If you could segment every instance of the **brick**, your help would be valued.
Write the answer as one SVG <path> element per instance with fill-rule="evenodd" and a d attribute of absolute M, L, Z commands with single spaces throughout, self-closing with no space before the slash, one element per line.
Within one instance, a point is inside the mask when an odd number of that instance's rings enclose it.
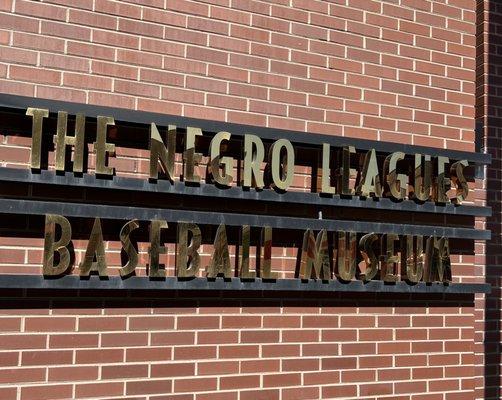
<path fill-rule="evenodd" d="M 123 388 L 124 384 L 121 382 L 105 382 L 101 383 L 81 384 L 75 385 L 75 395 L 79 397 L 83 397 L 112 396 L 120 396 L 123 392 Z"/>
<path fill-rule="evenodd" d="M 112 87 L 112 80 L 108 78 L 92 76 L 90 75 L 67 73 L 63 73 L 63 84 L 72 87 L 86 89 L 93 89 L 97 90 L 110 91 Z"/>
<path fill-rule="evenodd" d="M 240 396 L 241 400 L 279 400 L 280 392 L 279 390 L 267 389 L 261 389 L 259 390 L 244 391 L 240 392 Z"/>
<path fill-rule="evenodd" d="M 61 78 L 61 74 L 60 72 L 27 67 L 15 66 L 10 67 L 10 78 L 16 80 L 49 84 L 54 84 L 59 85 Z"/>
<path fill-rule="evenodd" d="M 282 360 L 282 371 L 284 372 L 299 371 L 303 372 L 304 371 L 315 371 L 320 369 L 320 360 L 317 358 L 304 358 L 300 359 L 286 359 Z"/>
<path fill-rule="evenodd" d="M 239 373 L 239 361 L 209 361 L 205 362 L 197 362 L 197 371 L 198 375 L 212 375 L 216 374 L 220 375 L 231 374 L 235 374 Z M 244 368 L 245 361 L 242 361 L 243 365 L 241 372 L 257 372 L 259 371 L 249 370 L 249 371 Z M 251 361 L 251 364 L 260 363 L 257 361 Z"/>
<path fill-rule="evenodd" d="M 126 389 L 126 395 L 134 395 L 157 394 L 162 394 L 171 393 L 173 384 L 171 380 L 145 380 L 141 381 L 129 381 L 125 383 Z"/>
<path fill-rule="evenodd" d="M 0 344 L 0 348 L 3 350 L 26 349 L 44 349 L 46 342 L 46 335 L 40 335 L 32 334 L 28 335 L 20 334 L 13 335 L 2 335 L 2 340 Z"/>
<path fill-rule="evenodd" d="M 99 367 L 95 366 L 66 366 L 60 367 L 49 368 L 48 373 L 48 381 L 67 382 L 82 381 L 93 380 L 97 380 L 99 375 Z"/>
<path fill-rule="evenodd" d="M 228 54 L 222 51 L 191 46 L 187 46 L 187 50 L 186 52 L 187 58 L 197 60 L 203 61 L 220 64 L 228 64 Z"/>
<path fill-rule="evenodd" d="M 151 377 L 159 378 L 160 377 L 188 376 L 192 376 L 195 375 L 195 363 L 171 363 L 169 364 L 151 364 Z"/>
<path fill-rule="evenodd" d="M 119 22 L 118 29 L 121 31 L 139 35 L 146 36 L 162 38 L 164 34 L 164 29 L 162 25 L 147 23 L 143 21 L 139 22 L 134 20 L 128 19 L 119 18 Z"/>
<path fill-rule="evenodd" d="M 138 68 L 129 66 L 109 63 L 93 60 L 92 65 L 92 70 L 94 74 L 120 77 L 121 78 L 136 79 L 138 76 Z"/>
<path fill-rule="evenodd" d="M 35 382 L 41 382 L 45 381 L 45 368 L 20 368 L 18 369 L 8 369 L 3 372 L 0 378 L 0 383 L 3 384 L 30 383 Z"/>
<path fill-rule="evenodd" d="M 139 39 L 137 36 L 107 31 L 101 31 L 97 30 L 93 32 L 93 42 L 102 44 L 111 45 L 118 47 L 122 47 L 134 49 L 139 49 Z"/>
<path fill-rule="evenodd" d="M 112 317 L 109 316 L 105 317 L 85 317 L 79 318 L 78 323 L 78 332 L 91 331 L 118 331 L 125 330 L 127 321 L 125 317 Z"/>
<path fill-rule="evenodd" d="M 26 366 L 31 365 L 44 365 L 67 364 L 72 364 L 72 350 L 54 350 L 52 351 L 26 351 L 22 353 L 21 358 L 21 364 Z"/>
<path fill-rule="evenodd" d="M 258 357 L 259 353 L 259 345 L 237 345 L 229 346 L 219 346 L 218 353 L 219 358 L 225 359 L 236 358 L 254 358 Z"/>
<path fill-rule="evenodd" d="M 119 62 L 123 62 L 127 64 L 146 66 L 158 68 L 162 68 L 162 56 L 160 55 L 151 54 L 145 58 L 143 52 L 121 49 L 117 49 L 117 59 Z"/>
<path fill-rule="evenodd" d="M 51 385 L 49 386 L 46 385 L 42 386 L 27 386 L 21 388 L 21 400 L 48 400 L 57 398 L 58 399 L 73 399 L 72 390 L 72 385 Z"/>
<path fill-rule="evenodd" d="M 301 383 L 301 374 L 297 373 L 289 373 L 287 374 L 269 374 L 263 377 L 263 386 L 267 388 L 270 387 L 276 387 L 299 386 Z"/>
<path fill-rule="evenodd" d="M 151 333 L 151 345 L 186 345 L 195 343 L 195 332 L 170 332 L 162 331 L 164 332 Z"/>
<path fill-rule="evenodd" d="M 97 349 L 95 350 L 77 350 L 75 358 L 77 364 L 86 364 L 107 363 L 111 363 L 122 362 L 124 358 L 124 349 Z"/>
<path fill-rule="evenodd" d="M 202 344 L 230 344 L 239 342 L 239 333 L 236 331 L 211 331 L 205 332 L 201 331 L 197 333 L 197 343 Z"/>
<path fill-rule="evenodd" d="M 177 322 L 177 329 L 216 329 L 220 327 L 220 321 L 219 317 L 205 316 L 188 316 L 184 317 L 178 317 Z"/>
<path fill-rule="evenodd" d="M 241 373 L 254 373 L 275 372 L 279 372 L 281 368 L 281 363 L 279 359 L 266 359 L 262 360 L 251 360 L 245 361 L 247 360 L 240 361 L 241 367 Z"/>
<path fill-rule="evenodd" d="M 192 393 L 202 391 L 212 391 L 216 390 L 217 386 L 217 378 L 194 378 L 192 379 L 178 379 L 174 381 L 174 392 L 188 392 Z"/>
<path fill-rule="evenodd" d="M 279 331 L 274 331 L 265 330 L 261 331 L 241 331 L 241 343 L 270 343 L 279 342 Z"/>
<path fill-rule="evenodd" d="M 174 359 L 177 360 L 207 359 L 216 358 L 216 346 L 205 346 L 193 347 L 183 346 L 179 346 L 174 348 Z"/>
<path fill-rule="evenodd" d="M 172 349 L 168 347 L 153 347 L 151 346 L 147 348 L 142 348 L 140 347 L 136 348 L 132 348 L 126 349 L 126 356 L 125 358 L 127 362 L 133 362 L 156 361 L 161 361 L 170 360 L 172 356 Z"/>

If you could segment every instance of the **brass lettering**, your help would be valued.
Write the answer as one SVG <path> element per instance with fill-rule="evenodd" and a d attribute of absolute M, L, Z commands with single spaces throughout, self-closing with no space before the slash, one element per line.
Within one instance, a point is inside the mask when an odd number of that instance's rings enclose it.
<path fill-rule="evenodd" d="M 150 226 L 150 246 L 148 250 L 149 256 L 149 278 L 165 278 L 165 269 L 160 269 L 159 254 L 167 254 L 167 248 L 161 244 L 161 230 L 169 228 L 167 222 L 163 220 L 152 220 Z"/>
<path fill-rule="evenodd" d="M 240 261 L 239 276 L 243 279 L 254 279 L 256 276 L 256 272 L 249 270 L 249 266 L 250 240 L 250 225 L 244 225 L 241 230 L 241 234 L 242 238 L 241 243 L 241 256 Z"/>
<path fill-rule="evenodd" d="M 79 268 L 80 276 L 89 276 L 91 272 L 98 272 L 99 276 L 104 277 L 108 276 L 107 273 L 107 266 L 105 254 L 105 249 L 100 220 L 100 218 L 95 218 L 93 226 L 88 243 L 84 257 L 84 260 L 80 263 Z M 95 257 L 96 261 L 93 261 Z"/>
<path fill-rule="evenodd" d="M 450 179 L 446 175 L 446 164 L 450 163 L 448 157 L 439 156 L 437 159 L 437 175 L 435 184 L 433 187 L 433 197 L 435 202 L 441 203 L 445 203 L 449 201 L 449 199 L 447 195 L 447 191 L 451 188 L 451 183 Z"/>
<path fill-rule="evenodd" d="M 140 227 L 137 220 L 131 220 L 124 225 L 121 229 L 120 234 L 120 240 L 122 244 L 123 249 L 127 255 L 128 259 L 127 263 L 119 269 L 120 276 L 127 276 L 132 274 L 138 266 L 138 253 L 136 249 L 130 239 L 131 232 Z"/>
<path fill-rule="evenodd" d="M 40 170 L 41 166 L 42 140 L 42 133 L 43 119 L 49 117 L 49 109 L 43 109 L 33 108 L 29 107 L 26 112 L 26 115 L 32 116 L 32 140 L 30 162 L 32 169 Z"/>
<path fill-rule="evenodd" d="M 350 188 L 350 181 L 351 177 L 355 176 L 356 170 L 350 167 L 351 165 L 351 155 L 356 153 L 356 149 L 352 146 L 344 146 L 342 150 L 342 165 L 340 169 L 339 180 L 339 191 L 342 195 L 346 195 L 350 196 L 355 194 L 355 190 L 352 188 Z"/>
<path fill-rule="evenodd" d="M 163 171 L 171 182 L 173 182 L 174 174 L 174 166 L 176 146 L 176 133 L 177 127 L 174 125 L 168 125 L 167 143 L 167 147 L 165 146 L 161 136 L 155 124 L 151 122 L 150 133 L 150 179 L 154 180 L 158 180 L 158 163 L 160 162 Z"/>
<path fill-rule="evenodd" d="M 439 238 L 435 237 L 429 237 L 427 241 L 424 271 L 424 280 L 427 282 L 442 282 L 446 283 L 451 282 L 451 264 L 448 238 L 443 237 Z"/>
<path fill-rule="evenodd" d="M 201 179 L 200 175 L 195 172 L 195 168 L 200 164 L 202 157 L 202 153 L 195 153 L 195 146 L 196 136 L 203 136 L 201 129 L 197 128 L 189 127 L 188 126 L 186 136 L 186 145 L 185 150 L 183 154 L 184 166 L 184 178 L 185 182 L 194 183 L 199 183 Z"/>
<path fill-rule="evenodd" d="M 330 157 L 330 145 L 327 143 L 323 143 L 322 164 L 321 189 L 321 193 L 326 194 L 336 194 L 336 187 L 331 186 L 331 180 Z"/>
<path fill-rule="evenodd" d="M 463 172 L 465 167 L 469 167 L 469 163 L 465 160 L 455 162 L 451 167 L 450 170 L 451 181 L 456 188 L 456 197 L 451 199 L 454 204 L 459 205 L 467 198 L 469 192 L 469 188 L 465 177 Z"/>
<path fill-rule="evenodd" d="M 72 232 L 71 226 L 68 219 L 60 215 L 47 214 L 45 217 L 45 224 L 43 266 L 43 276 L 55 276 L 60 275 L 66 272 L 70 266 L 71 260 L 71 256 L 68 247 L 71 240 Z M 61 236 L 59 240 L 55 242 L 56 229 L 56 225 L 59 225 L 61 229 Z M 54 262 L 54 255 L 56 251 L 59 255 L 59 259 L 56 265 Z"/>
<path fill-rule="evenodd" d="M 228 244 L 227 238 L 226 229 L 224 224 L 220 224 L 217 230 L 216 236 L 214 242 L 214 246 L 212 258 L 210 264 L 207 268 L 206 276 L 209 278 L 215 278 L 220 275 L 223 275 L 224 278 L 232 278 L 231 265 Z"/>
<path fill-rule="evenodd" d="M 315 240 L 312 230 L 308 229 L 304 233 L 302 249 L 301 250 L 300 273 L 300 278 L 306 280 L 313 278 L 318 279 L 327 280 L 331 279 L 331 275 L 329 255 L 327 231 L 324 229 L 320 231 Z"/>
<path fill-rule="evenodd" d="M 344 281 L 350 281 L 354 279 L 357 265 L 357 236 L 355 232 L 338 232 L 337 265 L 337 277 Z"/>
<path fill-rule="evenodd" d="M 415 154 L 414 186 L 410 188 L 410 198 L 415 199 L 421 201 L 427 201 L 430 199 L 432 182 L 432 164 L 430 155 L 425 155 L 422 161 L 422 154 Z"/>
<path fill-rule="evenodd" d="M 406 278 L 411 282 L 418 282 L 422 279 L 424 271 L 424 262 L 425 256 L 423 246 L 423 237 L 421 236 L 416 237 L 416 248 L 414 245 L 414 237 L 411 235 L 407 235 L 406 238 Z"/>
<path fill-rule="evenodd" d="M 65 171 L 66 157 L 66 146 L 74 146 L 74 151 L 73 172 L 79 173 L 83 173 L 84 148 L 85 142 L 85 115 L 79 113 L 76 115 L 75 130 L 75 136 L 67 136 L 67 125 L 68 113 L 63 111 L 59 111 L 57 121 L 57 133 L 53 138 L 55 146 L 55 165 L 56 171 L 63 172 Z"/>
<path fill-rule="evenodd" d="M 107 143 L 106 141 L 108 126 L 112 126 L 115 125 L 114 118 L 105 116 L 97 116 L 97 127 L 96 140 L 93 145 L 94 145 L 94 150 L 96 157 L 96 174 L 101 175 L 114 175 L 114 168 L 107 165 L 108 154 L 114 156 L 115 152 L 115 144 Z"/>
<path fill-rule="evenodd" d="M 255 135 L 246 134 L 244 137 L 244 158 L 243 187 L 249 188 L 254 186 L 258 189 L 262 189 L 264 186 L 263 173 L 261 170 L 261 165 L 264 159 L 265 152 L 263 143 L 259 137 Z"/>
<path fill-rule="evenodd" d="M 372 149 L 365 155 L 359 182 L 356 188 L 356 194 L 360 196 L 366 197 L 370 197 L 372 194 L 376 197 L 382 197 L 382 190 L 376 155 L 375 149 Z"/>
<path fill-rule="evenodd" d="M 260 240 L 260 266 L 259 270 L 261 279 L 277 279 L 279 275 L 275 272 L 272 272 L 271 262 L 272 256 L 272 227 L 266 226 L 262 228 Z"/>
<path fill-rule="evenodd" d="M 223 157 L 220 154 L 222 143 L 222 141 L 229 141 L 231 136 L 229 132 L 222 131 L 217 133 L 212 139 L 210 145 L 210 164 L 209 166 L 212 177 L 218 184 L 229 187 L 233 179 L 232 172 L 233 162 L 233 158 L 227 156 Z M 223 173 L 219 170 L 221 166 Z"/>
<path fill-rule="evenodd" d="M 390 191 L 390 195 L 394 198 L 398 200 L 405 199 L 407 191 L 408 179 L 407 175 L 397 173 L 397 163 L 405 158 L 405 154 L 402 152 L 395 152 L 390 155 L 386 157 L 384 164 L 384 173 L 387 185 Z"/>
<path fill-rule="evenodd" d="M 366 282 L 372 280 L 376 276 L 378 272 L 378 268 L 379 264 L 377 256 L 375 254 L 372 246 L 374 242 L 378 241 L 379 236 L 374 233 L 370 233 L 365 235 L 360 239 L 359 244 L 359 249 L 363 258 L 366 267 L 364 273 L 359 277 Z"/>
<path fill-rule="evenodd" d="M 294 176 L 294 149 L 290 141 L 285 139 L 279 139 L 271 145 L 269 152 L 269 162 L 273 184 L 276 188 L 284 191 L 287 190 L 292 183 Z M 287 153 L 283 156 L 281 155 L 283 147 Z"/>
<path fill-rule="evenodd" d="M 181 278 L 194 277 L 197 275 L 200 267 L 200 257 L 198 250 L 200 247 L 202 238 L 200 229 L 195 223 L 179 222 L 177 226 L 176 263 L 176 275 Z M 191 232 L 191 238 L 190 245 L 188 245 L 188 232 Z"/>
<path fill-rule="evenodd" d="M 399 269 L 398 263 L 401 261 L 399 255 L 395 254 L 395 242 L 399 240 L 399 236 L 395 234 L 385 234 L 384 236 L 386 247 L 386 253 L 382 265 L 382 269 L 381 273 L 383 281 L 388 282 L 396 282 L 400 280 Z"/>

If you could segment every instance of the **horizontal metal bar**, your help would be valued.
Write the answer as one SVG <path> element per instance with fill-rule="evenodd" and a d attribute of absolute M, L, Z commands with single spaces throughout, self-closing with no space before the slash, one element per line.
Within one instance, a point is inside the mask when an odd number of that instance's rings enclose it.
<path fill-rule="evenodd" d="M 292 142 L 319 146 L 323 143 L 328 143 L 333 146 L 339 147 L 351 145 L 363 150 L 375 149 L 377 151 L 389 153 L 399 151 L 409 154 L 417 153 L 442 156 L 446 156 L 454 160 L 464 159 L 474 163 L 483 164 L 492 163 L 490 154 L 469 152 L 381 141 L 373 141 L 365 139 L 353 138 L 270 128 L 206 120 L 126 109 L 67 102 L 6 94 L 0 94 L 0 108 L 11 109 L 25 109 L 29 107 L 48 108 L 52 113 L 63 109 L 71 114 L 81 112 L 90 117 L 101 115 L 113 116 L 118 121 L 147 124 L 154 122 L 162 127 L 172 124 L 182 127 L 192 126 L 201 128 L 203 131 L 212 132 L 227 131 L 237 136 L 252 133 L 264 139 L 275 140 L 282 138 L 288 139 Z"/>
<path fill-rule="evenodd" d="M 125 220 L 136 219 L 144 221 L 160 219 L 170 222 L 178 222 L 183 221 L 201 224 L 214 225 L 224 224 L 230 226 L 236 226 L 249 225 L 255 227 L 271 226 L 272 228 L 305 230 L 310 228 L 314 230 L 343 231 L 385 233 L 394 233 L 400 235 L 417 235 L 467 239 L 486 240 L 490 239 L 491 231 L 468 228 L 387 223 L 321 219 L 299 218 L 250 214 L 245 214 L 165 209 L 75 203 L 40 201 L 16 199 L 0 199 L 0 214 L 38 215 L 51 214 L 58 214 L 69 217 L 79 217 L 90 218 L 99 217 L 104 219 Z"/>
<path fill-rule="evenodd" d="M 281 279 L 274 281 L 265 281 L 258 278 L 254 280 L 242 280 L 238 278 L 209 280 L 205 278 L 194 278 L 190 280 L 181 280 L 175 277 L 168 277 L 164 280 L 151 280 L 147 277 L 131 277 L 124 279 L 117 276 L 102 279 L 96 276 L 85 279 L 75 275 L 69 275 L 54 279 L 49 279 L 36 275 L 0 275 L 0 289 L 63 289 L 84 290 L 88 289 L 109 290 L 160 290 L 183 291 L 189 290 L 198 291 L 267 291 L 284 292 L 291 291 L 295 292 L 304 291 L 329 292 L 357 292 L 414 293 L 430 293 L 459 294 L 489 293 L 491 289 L 490 284 L 467 284 L 455 283 L 447 285 L 439 283 L 426 284 L 422 282 L 412 285 L 403 281 L 392 284 L 387 284 L 382 281 L 372 281 L 365 283 L 361 281 L 353 281 L 346 283 L 336 280 L 324 282 L 319 280 Z"/>
<path fill-rule="evenodd" d="M 29 169 L 0 168 L 0 181 L 21 182 L 40 184 L 47 184 L 78 187 L 86 187 L 121 190 L 173 194 L 193 197 L 194 196 L 219 198 L 302 204 L 309 204 L 323 206 L 360 208 L 368 209 L 434 213 L 453 215 L 484 216 L 491 216 L 491 208 L 468 205 L 456 206 L 452 204 L 440 205 L 430 202 L 419 204 L 411 200 L 407 200 L 400 202 L 394 202 L 387 198 L 382 198 L 377 201 L 371 198 L 364 199 L 359 197 L 343 198 L 337 195 L 330 197 L 323 197 L 316 193 L 298 192 L 291 191 L 284 193 L 279 193 L 267 188 L 261 191 L 251 190 L 244 190 L 240 187 L 233 187 L 226 189 L 222 189 L 210 184 L 202 184 L 197 187 L 186 185 L 182 182 L 176 181 L 172 184 L 166 180 L 158 180 L 155 184 L 145 179 L 131 178 L 115 176 L 111 180 L 98 178 L 94 175 L 88 174 L 78 177 L 68 171 L 65 175 L 58 175 L 53 171 L 42 170 L 38 173 L 32 173 Z"/>

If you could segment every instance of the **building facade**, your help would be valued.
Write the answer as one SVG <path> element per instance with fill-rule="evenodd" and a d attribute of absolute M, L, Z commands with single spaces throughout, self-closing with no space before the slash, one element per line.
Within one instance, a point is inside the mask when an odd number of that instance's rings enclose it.
<path fill-rule="evenodd" d="M 271 0 L 159 0 L 125 1 L 101 0 L 0 1 L 0 103 L 2 118 L 0 137 L 0 168 L 13 174 L 2 173 L 2 199 L 26 201 L 18 211 L 3 206 L 0 228 L 0 275 L 42 276 L 44 260 L 44 216 L 19 212 L 32 201 L 67 204 L 73 233 L 73 275 L 79 275 L 94 225 L 90 215 L 74 214 L 71 204 L 186 210 L 188 223 L 193 211 L 333 220 L 407 224 L 410 232 L 418 226 L 491 231 L 491 240 L 453 235 L 450 241 L 452 282 L 461 285 L 491 283 L 491 293 L 388 291 L 339 292 L 295 291 L 159 290 L 155 288 L 116 290 L 2 286 L 0 313 L 0 399 L 170 399 L 174 400 L 321 399 L 500 399 L 500 355 L 500 158 L 499 97 L 501 6 L 494 0 Z M 183 121 L 226 127 L 251 134 L 264 128 L 264 142 L 281 130 L 293 142 L 307 143 L 305 133 L 327 137 L 345 147 L 360 139 L 407 149 L 410 156 L 420 149 L 457 154 L 491 154 L 491 161 L 478 164 L 468 175 L 469 194 L 462 205 L 427 212 L 414 205 L 412 214 L 401 205 L 373 209 L 279 202 L 218 195 L 212 199 L 158 195 L 127 189 L 107 191 L 104 184 L 47 185 L 31 177 L 23 182 L 12 178 L 18 169 L 43 177 L 55 171 L 56 112 L 69 111 L 71 132 L 79 109 L 94 118 L 114 112 L 117 129 L 104 129 L 116 150 L 103 159 L 115 170 L 115 177 L 148 181 L 151 173 L 147 140 L 150 116 Z M 286 226 L 274 233 L 271 268 L 280 280 L 298 278 L 303 232 L 293 235 Z M 310 146 L 294 148 L 298 162 L 288 192 L 322 192 Z M 119 237 L 121 226 L 103 211 L 102 222 L 108 274 L 117 278 L 126 262 Z M 41 168 L 33 168 L 32 117 L 25 116 L 28 106 L 48 110 Z M 137 241 L 138 260 L 137 277 L 151 274 L 151 226 L 143 225 Z M 202 232 L 199 276 L 203 278 L 214 257 L 213 238 L 219 234 L 215 226 Z M 168 275 L 176 274 L 176 230 L 166 235 L 166 252 L 159 257 Z M 242 234 L 228 230 L 231 268 L 239 278 Z M 95 146 L 96 119 L 89 120 L 87 172 L 99 170 Z M 188 177 L 181 150 L 174 160 L 173 181 Z M 205 150 L 199 166 L 201 181 L 208 182 L 208 154 Z M 252 251 L 250 269 L 258 268 L 261 253 Z M 232 165 L 235 181 L 241 180 L 241 164 Z M 462 207 L 480 210 L 462 215 Z M 186 138 L 174 146 L 188 148 Z"/>

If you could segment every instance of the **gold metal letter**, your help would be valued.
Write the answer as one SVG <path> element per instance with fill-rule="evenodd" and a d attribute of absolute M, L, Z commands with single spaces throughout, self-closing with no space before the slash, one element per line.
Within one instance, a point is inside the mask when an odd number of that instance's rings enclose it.
<path fill-rule="evenodd" d="M 61 172 L 65 170 L 66 146 L 74 146 L 74 151 L 73 172 L 79 173 L 83 173 L 84 148 L 85 142 L 85 115 L 80 113 L 76 114 L 75 131 L 75 136 L 67 136 L 67 125 L 68 113 L 63 111 L 58 111 L 57 128 L 57 133 L 53 138 L 55 146 L 55 166 L 56 170 Z"/>
<path fill-rule="evenodd" d="M 100 218 L 95 218 L 93 226 L 88 243 L 84 257 L 84 260 L 79 264 L 80 276 L 89 276 L 92 271 L 97 271 L 100 277 L 107 277 L 107 267 L 105 255 L 105 251 Z M 96 258 L 96 262 L 94 262 L 94 258 Z"/>
<path fill-rule="evenodd" d="M 372 246 L 374 242 L 378 240 L 378 235 L 374 233 L 370 233 L 365 235 L 360 239 L 359 244 L 359 249 L 363 257 L 364 262 L 366 266 L 365 273 L 360 276 L 361 279 L 366 282 L 372 280 L 376 275 L 378 271 L 379 262 L 373 250 Z"/>
<path fill-rule="evenodd" d="M 281 190 L 287 190 L 290 185 L 292 184 L 294 176 L 294 149 L 290 141 L 286 139 L 279 139 L 271 145 L 269 152 L 269 161 L 271 168 L 272 181 L 274 186 Z M 286 154 L 284 158 L 281 157 L 281 151 L 283 147 L 286 149 Z"/>
<path fill-rule="evenodd" d="M 72 233 L 71 226 L 68 220 L 64 217 L 60 215 L 47 214 L 45 217 L 45 231 L 43 265 L 43 276 L 55 276 L 63 274 L 70 266 L 71 258 L 69 250 L 67 246 L 70 242 Z M 61 227 L 61 238 L 55 243 L 56 224 Z M 59 260 L 57 265 L 54 265 L 54 253 L 59 252 Z"/>
<path fill-rule="evenodd" d="M 467 198 L 469 192 L 469 188 L 467 182 L 463 173 L 464 168 L 469 166 L 469 163 L 465 160 L 455 162 L 451 167 L 450 170 L 451 181 L 456 188 L 456 197 L 451 199 L 454 204 L 459 205 Z"/>
<path fill-rule="evenodd" d="M 177 227 L 176 261 L 176 275 L 183 278 L 196 276 L 199 270 L 200 264 L 200 257 L 198 251 L 201 244 L 201 232 L 199 227 L 195 223 L 178 222 Z M 192 235 L 190 245 L 188 245 L 188 231 L 190 231 Z"/>
<path fill-rule="evenodd" d="M 263 173 L 261 170 L 261 165 L 264 159 L 264 147 L 263 143 L 259 137 L 255 135 L 246 134 L 244 137 L 244 172 L 243 187 L 251 188 L 253 185 L 258 189 L 262 189 L 264 186 Z"/>
<path fill-rule="evenodd" d="M 256 272 L 249 270 L 249 263 L 250 241 L 250 225 L 243 225 L 241 231 L 242 240 L 241 243 L 241 258 L 240 263 L 239 274 L 240 278 L 245 279 L 254 279 L 256 276 Z"/>
<path fill-rule="evenodd" d="M 356 174 L 356 170 L 350 167 L 351 155 L 356 153 L 355 147 L 351 146 L 344 146 L 342 150 L 342 164 L 340 173 L 339 178 L 339 186 L 338 184 L 340 194 L 345 195 L 354 195 L 356 191 L 352 188 L 350 188 L 349 181 L 350 183 L 350 178 Z"/>
<path fill-rule="evenodd" d="M 424 156 L 424 162 L 422 162 L 422 154 L 415 154 L 415 162 L 414 183 L 413 187 L 410 187 L 410 198 L 415 199 L 422 201 L 429 201 L 431 193 L 432 171 L 432 165 L 431 158 L 428 154 Z"/>
<path fill-rule="evenodd" d="M 165 146 L 161 136 L 155 124 L 156 123 L 151 123 L 150 134 L 150 179 L 157 180 L 158 178 L 158 162 L 160 161 L 163 172 L 167 175 L 168 179 L 173 183 L 174 173 L 174 165 L 176 145 L 176 125 L 168 125 L 167 148 Z"/>
<path fill-rule="evenodd" d="M 301 250 L 300 273 L 300 279 L 308 280 L 312 278 L 317 279 L 327 280 L 331 279 L 331 275 L 329 255 L 327 231 L 324 229 L 318 233 L 316 239 L 314 239 L 314 234 L 309 228 L 304 232 L 303 245 Z"/>
<path fill-rule="evenodd" d="M 168 225 L 166 221 L 162 220 L 152 220 L 150 226 L 150 246 L 148 250 L 149 254 L 149 278 L 165 278 L 165 269 L 160 269 L 159 256 L 161 254 L 166 254 L 167 248 L 161 244 L 160 238 L 162 229 L 167 229 Z"/>
<path fill-rule="evenodd" d="M 101 175 L 114 175 L 114 168 L 107 166 L 107 155 L 115 155 L 115 145 L 110 143 L 106 143 L 107 130 L 109 125 L 115 125 L 114 118 L 106 116 L 97 116 L 97 125 L 96 142 L 94 142 L 94 151 L 96 155 L 96 174 Z"/>
<path fill-rule="evenodd" d="M 338 247 L 337 251 L 338 255 L 337 262 L 338 277 L 344 281 L 350 281 L 354 279 L 357 265 L 357 236 L 355 232 L 338 232 Z"/>
<path fill-rule="evenodd" d="M 124 225 L 121 229 L 120 234 L 120 240 L 122 244 L 123 249 L 127 255 L 128 259 L 127 263 L 122 267 L 120 268 L 119 272 L 121 276 L 127 276 L 133 273 L 138 265 L 138 254 L 133 244 L 130 239 L 131 232 L 139 227 L 139 224 L 137 220 L 131 220 Z"/>
<path fill-rule="evenodd" d="M 43 109 L 33 108 L 29 107 L 26 112 L 26 115 L 32 116 L 32 136 L 31 157 L 31 161 L 30 161 L 32 169 L 40 169 L 41 167 L 42 138 L 42 132 L 43 118 L 47 118 L 49 115 L 49 109 Z"/>
<path fill-rule="evenodd" d="M 385 234 L 384 236 L 386 244 L 386 254 L 383 261 L 381 270 L 382 280 L 386 282 L 396 282 L 400 280 L 399 269 L 398 264 L 400 261 L 400 257 L 395 254 L 395 242 L 399 240 L 399 236 L 395 234 Z"/>
<path fill-rule="evenodd" d="M 448 238 L 442 237 L 438 239 L 437 237 L 429 237 L 427 241 L 424 274 L 424 280 L 427 282 L 444 282 L 446 283 L 451 282 L 452 277 L 451 272 L 451 264 Z"/>
<path fill-rule="evenodd" d="M 184 166 L 184 181 L 191 183 L 200 183 L 201 176 L 195 173 L 195 167 L 199 167 L 198 166 L 202 158 L 202 153 L 195 153 L 195 144 L 196 136 L 203 136 L 202 132 L 200 128 L 187 127 L 186 140 L 186 145 L 185 150 L 183 154 Z"/>
<path fill-rule="evenodd" d="M 226 229 L 224 224 L 220 224 L 217 230 L 216 236 L 214 241 L 214 245 L 213 254 L 210 264 L 207 268 L 206 276 L 209 278 L 215 278 L 219 275 L 222 274 L 224 278 L 232 278 L 231 265 L 229 253 Z"/>
<path fill-rule="evenodd" d="M 227 156 L 223 157 L 220 154 L 221 142 L 225 140 L 225 141 L 229 141 L 231 136 L 229 132 L 222 131 L 217 133 L 212 139 L 210 145 L 210 162 L 209 166 L 211 174 L 214 180 L 219 184 L 225 186 L 229 186 L 233 179 L 232 172 L 233 162 L 233 158 Z M 223 174 L 220 171 L 220 166 L 222 166 Z"/>
<path fill-rule="evenodd" d="M 451 183 L 450 179 L 446 176 L 445 172 L 445 167 L 448 162 L 449 164 L 449 157 L 439 156 L 437 159 L 437 173 L 438 173 L 435 184 L 433 188 L 433 197 L 436 202 L 441 203 L 445 203 L 449 201 L 449 199 L 447 195 L 447 191 L 451 188 Z"/>
<path fill-rule="evenodd" d="M 272 227 L 266 226 L 262 228 L 260 240 L 260 266 L 259 270 L 261 279 L 277 279 L 279 275 L 275 272 L 272 272 L 271 266 L 272 250 Z"/>
<path fill-rule="evenodd" d="M 424 271 L 424 262 L 425 256 L 423 246 L 423 236 L 416 236 L 416 248 L 414 248 L 414 237 L 411 235 L 407 235 L 406 238 L 406 275 L 407 279 L 411 282 L 418 282 L 422 279 Z"/>
<path fill-rule="evenodd" d="M 405 154 L 402 152 L 395 152 L 390 155 L 386 157 L 384 164 L 384 174 L 391 196 L 396 199 L 400 200 L 406 197 L 408 181 L 408 176 L 404 174 L 397 174 L 397 163 L 405 158 Z"/>
<path fill-rule="evenodd" d="M 330 158 L 330 145 L 327 143 L 323 143 L 322 164 L 321 190 L 321 193 L 328 194 L 336 194 L 336 187 L 331 186 L 331 181 Z"/>
<path fill-rule="evenodd" d="M 382 197 L 382 190 L 376 155 L 375 149 L 370 149 L 365 156 L 360 178 L 360 181 L 356 189 L 356 194 L 360 196 L 368 197 L 373 194 L 376 197 Z"/>

